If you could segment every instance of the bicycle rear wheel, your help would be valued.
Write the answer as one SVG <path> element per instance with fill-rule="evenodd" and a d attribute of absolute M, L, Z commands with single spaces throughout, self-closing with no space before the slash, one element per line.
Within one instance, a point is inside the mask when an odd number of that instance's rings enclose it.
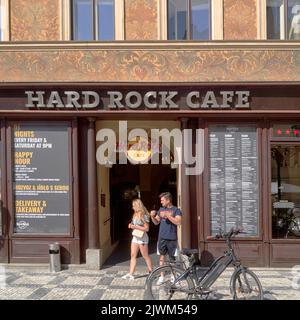
<path fill-rule="evenodd" d="M 238 300 L 263 300 L 263 290 L 260 282 L 257 276 L 251 271 L 247 269 L 244 268 L 239 270 L 233 275 L 233 278 L 231 282 L 232 283 L 232 287 L 233 299 Z"/>
<path fill-rule="evenodd" d="M 186 275 L 184 278 L 177 281 L 175 279 L 177 278 L 185 272 L 185 270 L 177 267 L 169 266 L 162 266 L 153 271 L 147 280 L 146 285 L 146 298 L 154 300 L 188 300 L 192 298 L 193 294 L 194 285 L 193 281 L 189 275 Z"/>

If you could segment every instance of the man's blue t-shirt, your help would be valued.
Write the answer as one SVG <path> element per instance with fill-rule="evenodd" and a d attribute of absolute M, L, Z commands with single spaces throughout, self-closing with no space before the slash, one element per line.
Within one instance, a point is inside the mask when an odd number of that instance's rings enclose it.
<path fill-rule="evenodd" d="M 165 213 L 170 212 L 173 217 L 180 216 L 182 216 L 182 213 L 180 209 L 174 206 L 173 206 L 169 208 L 165 207 L 161 207 L 158 211 L 157 214 L 160 218 L 159 239 L 172 240 L 177 240 L 177 225 L 173 224 L 169 219 L 162 217 L 161 216 L 161 212 Z"/>

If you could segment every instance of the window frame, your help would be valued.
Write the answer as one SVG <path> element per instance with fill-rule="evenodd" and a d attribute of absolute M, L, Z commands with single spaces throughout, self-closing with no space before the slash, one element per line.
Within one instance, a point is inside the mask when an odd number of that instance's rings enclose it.
<path fill-rule="evenodd" d="M 186 6 L 187 11 L 186 20 L 186 24 L 187 38 L 185 39 L 169 39 L 168 37 L 168 40 L 179 41 L 206 41 L 211 39 L 212 37 L 212 9 L 211 11 L 212 5 L 212 0 L 206 0 L 208 1 L 209 13 L 209 35 L 208 39 L 192 39 L 192 0 L 184 0 L 187 1 L 187 8 Z M 167 3 L 167 33 L 169 30 L 169 9 L 168 0 Z"/>
<path fill-rule="evenodd" d="M 75 40 L 73 36 L 74 24 L 73 26 L 74 21 L 73 12 L 73 0 L 62 0 L 62 40 L 80 41 L 82 40 Z M 125 33 L 124 22 L 124 13 L 125 7 L 124 0 L 114 0 L 114 10 L 115 20 L 114 29 L 115 27 L 114 34 L 114 40 L 109 40 L 109 41 L 124 40 Z M 94 13 L 93 20 L 93 27 L 94 39 L 88 41 L 106 41 L 108 40 L 97 40 L 95 36 L 97 36 L 98 31 L 96 26 L 98 22 L 97 21 L 97 17 Z M 95 12 L 96 1 L 93 0 L 93 12 Z M 81 41 L 86 41 L 85 39 Z"/>
<path fill-rule="evenodd" d="M 219 40 L 223 40 L 224 36 L 223 25 L 223 19 L 224 15 L 223 8 L 223 0 L 209 0 L 210 16 L 210 29 L 209 33 L 210 37 L 206 40 L 197 40 L 192 39 L 178 40 L 168 40 L 168 0 L 160 0 L 158 2 L 159 22 L 158 20 L 159 25 L 158 27 L 159 33 L 158 40 L 177 41 L 204 41 Z M 191 24 L 190 14 L 191 10 L 191 5 L 190 7 L 191 0 L 189 0 L 189 7 L 187 21 L 189 37 L 190 36 Z"/>

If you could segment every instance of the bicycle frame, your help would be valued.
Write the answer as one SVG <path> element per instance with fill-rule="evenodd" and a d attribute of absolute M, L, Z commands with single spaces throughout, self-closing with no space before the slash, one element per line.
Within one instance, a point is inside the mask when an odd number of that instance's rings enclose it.
<path fill-rule="evenodd" d="M 197 266 L 194 264 L 185 270 L 179 277 L 174 280 L 174 285 L 179 281 L 187 277 L 192 272 L 192 278 L 195 282 L 196 285 L 195 290 L 199 289 L 201 290 L 208 289 L 214 283 L 231 263 L 235 269 L 234 274 L 239 270 L 241 265 L 239 260 L 236 256 L 232 247 L 231 240 L 228 238 L 226 242 L 228 249 L 223 255 L 215 259 L 214 261 L 207 271 L 199 278 L 197 274 Z"/>
<path fill-rule="evenodd" d="M 146 287 L 149 281 L 150 289 L 154 280 L 150 281 L 149 280 L 155 271 L 156 276 L 167 271 L 173 275 L 173 280 L 167 280 L 164 285 L 164 289 L 170 296 L 171 299 L 175 292 L 183 292 L 189 295 L 209 295 L 211 291 L 210 288 L 214 283 L 227 268 L 229 265 L 233 265 L 234 270 L 231 276 L 229 288 L 234 299 L 239 299 L 239 293 L 252 293 L 252 285 L 249 280 L 249 273 L 251 282 L 254 278 L 254 282 L 257 286 L 256 291 L 259 295 L 258 297 L 263 297 L 263 293 L 261 285 L 256 275 L 241 264 L 240 260 L 235 253 L 232 244 L 231 237 L 239 233 L 243 233 L 239 229 L 235 230 L 233 229 L 228 233 L 214 236 L 215 239 L 225 238 L 228 249 L 224 253 L 224 254 L 215 259 L 209 268 L 205 271 L 203 275 L 198 275 L 199 268 L 196 262 L 199 259 L 195 258 L 195 250 L 186 250 L 181 253 L 188 257 L 190 265 L 187 267 L 184 262 L 180 262 L 184 267 L 182 268 L 178 267 L 178 263 L 168 263 L 162 266 L 155 268 L 148 277 L 146 281 Z M 182 286 L 178 283 L 182 280 L 187 280 L 188 288 Z"/>

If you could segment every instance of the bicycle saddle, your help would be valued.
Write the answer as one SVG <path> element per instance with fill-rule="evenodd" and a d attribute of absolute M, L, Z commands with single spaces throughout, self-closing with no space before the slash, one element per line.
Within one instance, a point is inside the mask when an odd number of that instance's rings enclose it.
<path fill-rule="evenodd" d="M 184 255 L 189 256 L 194 254 L 198 254 L 198 249 L 187 249 L 185 248 L 181 250 L 181 253 Z"/>

